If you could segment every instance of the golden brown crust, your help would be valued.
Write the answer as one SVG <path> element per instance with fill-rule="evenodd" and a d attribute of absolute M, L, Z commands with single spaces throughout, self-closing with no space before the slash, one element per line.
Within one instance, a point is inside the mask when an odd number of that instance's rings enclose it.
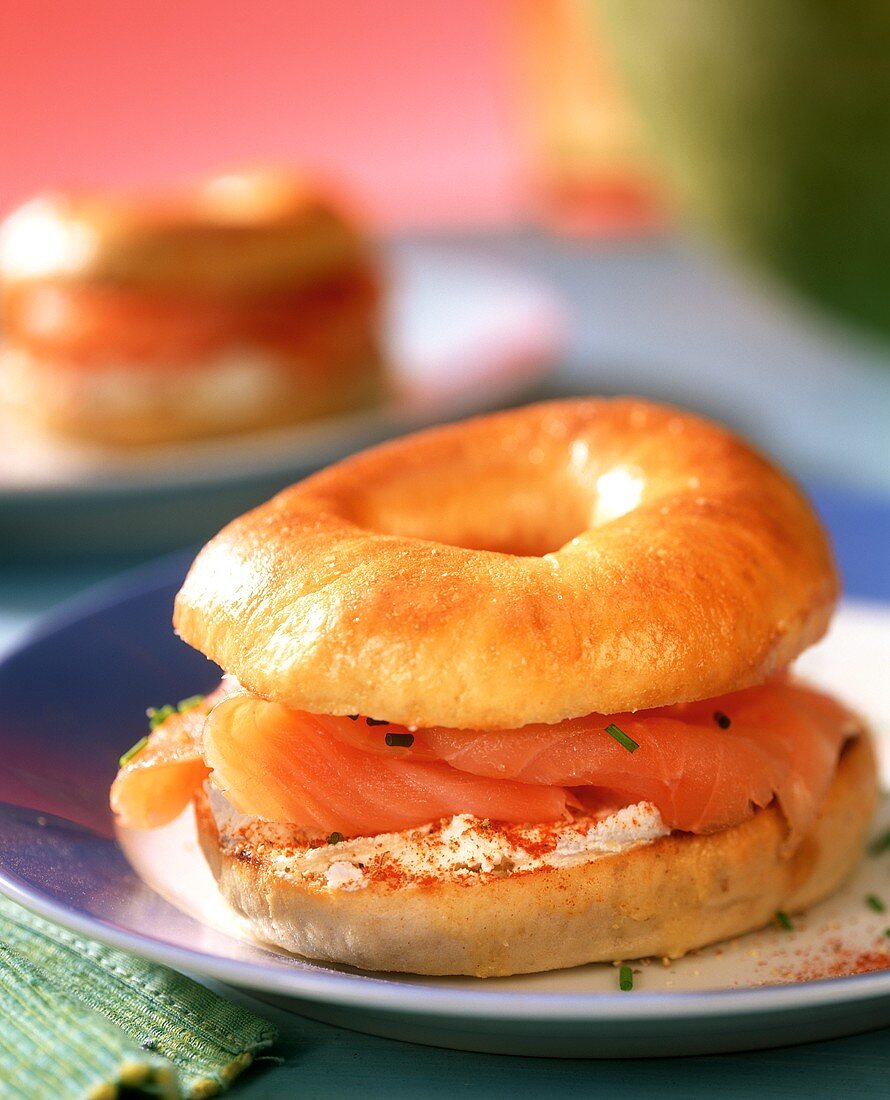
<path fill-rule="evenodd" d="M 709 836 L 674 833 L 652 843 L 575 866 L 543 869 L 473 882 L 443 880 L 394 888 L 378 881 L 354 891 L 327 888 L 275 870 L 276 847 L 269 845 L 261 851 L 242 852 L 221 840 L 205 795 L 195 802 L 200 842 L 224 896 L 249 922 L 258 937 L 309 957 L 371 969 L 433 974 L 506 975 L 567 967 L 590 962 L 653 956 L 676 957 L 698 947 L 767 925 L 778 909 L 793 912 L 807 907 L 834 891 L 855 866 L 862 849 L 876 798 L 876 764 L 870 741 L 862 736 L 847 747 L 815 823 L 792 855 L 782 854 L 788 827 L 776 806 L 757 811 L 748 822 Z"/>
<path fill-rule="evenodd" d="M 181 291 L 239 294 L 299 288 L 367 263 L 368 246 L 352 220 L 324 193 L 299 177 L 271 172 L 219 175 L 183 195 L 135 197 L 105 193 L 62 193 L 37 197 L 11 214 L 0 231 L 0 275 L 7 285 L 25 281 L 85 282 Z"/>
<path fill-rule="evenodd" d="M 251 691 L 297 709 L 336 714 L 360 713 L 411 725 L 494 728 L 651 707 L 715 696 L 757 684 L 824 634 L 836 596 L 837 582 L 825 534 L 801 492 L 778 470 L 727 430 L 680 411 L 630 398 L 540 404 L 421 433 L 355 456 L 293 487 L 229 525 L 201 551 L 176 601 L 174 624 L 183 638 L 237 677 Z"/>

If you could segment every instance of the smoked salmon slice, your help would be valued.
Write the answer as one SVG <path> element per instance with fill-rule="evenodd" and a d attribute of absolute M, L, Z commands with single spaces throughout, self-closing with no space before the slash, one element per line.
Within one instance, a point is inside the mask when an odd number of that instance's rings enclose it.
<path fill-rule="evenodd" d="M 408 729 L 372 719 L 311 715 L 240 693 L 201 708 L 210 714 L 159 728 L 135 759 L 123 767 L 112 791 L 112 806 L 125 824 L 161 824 L 179 813 L 212 769 L 213 782 L 241 812 L 322 832 L 366 835 L 423 825 L 460 812 L 506 822 L 529 823 L 559 820 L 571 806 L 618 806 L 643 801 L 655 804 L 669 828 L 698 833 L 713 832 L 739 823 L 776 799 L 789 824 L 788 846 L 793 846 L 811 823 L 830 784 L 843 743 L 862 728 L 856 716 L 829 697 L 802 685 L 778 678 L 762 686 L 707 701 L 611 716 L 591 715 L 553 725 L 531 725 L 512 730 Z"/>
<path fill-rule="evenodd" d="M 493 782 L 438 761 L 394 758 L 368 752 L 330 736 L 326 726 L 337 721 L 290 710 L 278 704 L 243 695 L 232 697 L 216 707 L 205 726 L 205 758 L 212 771 L 214 783 L 239 811 L 274 821 L 285 822 L 316 830 L 356 835 L 398 831 L 462 813 L 509 822 L 551 821 L 567 815 L 568 792 L 559 788 L 504 779 Z"/>
<path fill-rule="evenodd" d="M 432 728 L 415 731 L 411 752 L 445 761 L 456 768 L 493 779 L 507 778 L 525 783 L 607 789 L 627 802 L 652 801 L 670 828 L 697 833 L 713 832 L 737 824 L 776 798 L 790 826 L 792 844 L 809 827 L 830 784 L 843 743 L 860 728 L 857 717 L 833 699 L 801 684 L 777 679 L 759 687 L 696 703 L 676 705 L 655 710 L 604 716 L 595 714 L 553 725 L 531 725 L 512 730 L 480 731 Z M 386 731 L 404 728 L 336 720 L 336 734 L 381 752 Z M 632 752 L 604 731 L 615 726 L 638 747 Z"/>
<path fill-rule="evenodd" d="M 172 713 L 153 730 L 144 744 L 122 758 L 120 769 L 111 789 L 110 804 L 120 823 L 130 828 L 153 828 L 174 820 L 185 808 L 209 773 L 201 752 L 201 740 L 207 714 L 211 708 L 233 690 L 232 681 L 224 679 L 219 687 L 188 709 L 181 711 L 171 708 Z"/>

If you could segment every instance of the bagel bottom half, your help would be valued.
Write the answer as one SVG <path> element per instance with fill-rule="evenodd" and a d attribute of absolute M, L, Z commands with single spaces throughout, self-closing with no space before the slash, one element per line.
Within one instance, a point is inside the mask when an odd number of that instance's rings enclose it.
<path fill-rule="evenodd" d="M 0 349 L 0 410 L 7 409 L 9 417 L 47 436 L 69 438 L 114 447 L 137 447 L 281 427 L 377 405 L 385 393 L 385 364 L 377 348 L 368 340 L 352 358 L 345 357 L 333 370 L 321 371 L 314 365 L 246 348 L 223 351 L 200 362 L 147 370 L 136 363 L 110 363 L 106 367 L 80 371 L 63 362 L 40 359 L 16 348 Z"/>
<path fill-rule="evenodd" d="M 762 927 L 780 910 L 792 912 L 807 907 L 834 891 L 859 861 L 876 800 L 876 761 L 869 738 L 862 736 L 847 745 L 816 821 L 791 856 L 782 854 L 788 827 L 775 804 L 758 811 L 746 822 L 710 835 L 674 833 L 646 844 L 570 866 L 551 867 L 470 882 L 445 878 L 394 887 L 377 881 L 353 892 L 326 888 L 275 868 L 275 844 L 246 849 L 220 835 L 207 795 L 202 791 L 195 804 L 200 843 L 226 900 L 248 921 L 256 937 L 306 957 L 373 970 L 445 975 L 499 976 L 569 967 L 586 963 L 652 956 L 679 957 L 690 950 Z"/>

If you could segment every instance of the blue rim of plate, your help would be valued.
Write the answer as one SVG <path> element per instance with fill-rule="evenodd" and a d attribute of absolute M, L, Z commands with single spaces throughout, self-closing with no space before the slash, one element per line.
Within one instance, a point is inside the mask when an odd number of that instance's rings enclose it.
<path fill-rule="evenodd" d="M 511 1021 L 593 1021 L 601 1016 L 618 1021 L 658 1020 L 668 1016 L 693 1019 L 711 1015 L 752 1014 L 857 1003 L 890 995 L 890 971 L 750 988 L 698 991 L 587 993 L 500 991 L 461 988 L 450 989 L 401 981 L 397 975 L 363 974 L 324 969 L 323 965 L 306 959 L 309 969 L 288 969 L 230 959 L 157 940 L 141 932 L 119 929 L 98 918 L 82 916 L 22 882 L 0 865 L 0 892 L 39 915 L 74 932 L 166 965 L 244 988 L 343 1007 L 373 1004 L 374 1010 L 430 1016 L 454 1015 L 466 1020 L 496 1016 Z M 180 552 L 128 571 L 66 601 L 29 628 L 0 658 L 0 669 L 60 630 L 138 597 L 169 589 L 183 573 L 191 555 Z"/>

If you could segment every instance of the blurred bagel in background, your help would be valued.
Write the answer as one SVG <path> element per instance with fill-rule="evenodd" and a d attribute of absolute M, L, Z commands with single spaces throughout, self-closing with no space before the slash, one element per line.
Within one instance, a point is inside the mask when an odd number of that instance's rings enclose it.
<path fill-rule="evenodd" d="M 357 221 L 320 187 L 302 177 L 271 170 L 215 176 L 189 191 L 145 196 L 75 192 L 36 197 L 13 212 L 0 229 L 3 343 L 0 358 L 3 399 L 14 415 L 46 432 L 117 446 L 142 445 L 286 425 L 375 403 L 383 393 L 383 359 L 379 346 L 380 278 L 373 252 Z"/>

